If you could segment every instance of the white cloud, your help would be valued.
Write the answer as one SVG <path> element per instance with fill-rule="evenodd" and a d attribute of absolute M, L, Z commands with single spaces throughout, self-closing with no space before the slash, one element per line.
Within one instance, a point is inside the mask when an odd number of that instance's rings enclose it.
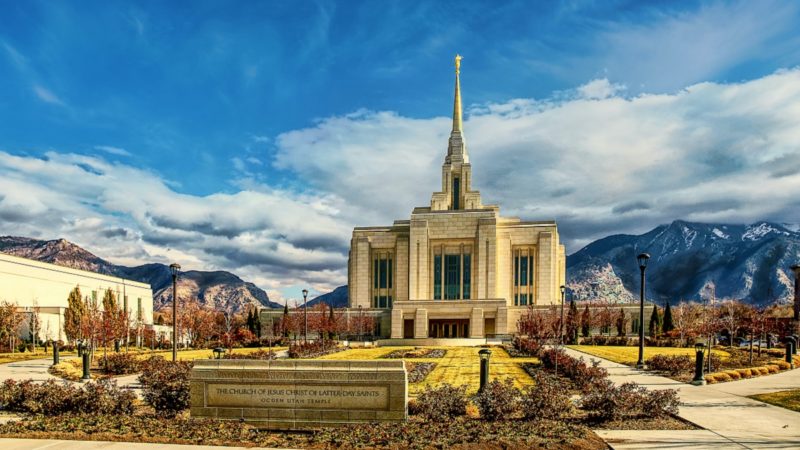
<path fill-rule="evenodd" d="M 95 149 L 103 151 L 110 154 L 121 156 L 131 156 L 131 153 L 126 150 L 122 148 L 118 147 L 103 145 L 99 145 L 94 147 Z"/>
<path fill-rule="evenodd" d="M 413 207 L 428 204 L 431 192 L 440 189 L 440 168 L 445 155 L 450 118 L 412 119 L 393 112 L 362 111 L 324 119 L 310 127 L 281 134 L 275 140 L 275 157 L 267 163 L 296 174 L 308 183 L 309 191 L 278 189 L 254 178 L 240 181 L 241 192 L 195 196 L 176 192 L 175 184 L 149 171 L 88 156 L 52 152 L 42 159 L 0 152 L 0 223 L 16 234 L 53 238 L 63 236 L 113 260 L 123 263 L 177 260 L 188 268 L 231 271 L 271 292 L 286 292 L 301 284 L 322 292 L 346 282 L 347 247 L 353 226 L 380 225 L 408 217 Z M 572 92 L 585 93 L 542 100 L 520 99 L 474 107 L 464 126 L 473 169 L 474 187 L 482 191 L 485 203 L 499 203 L 503 215 L 517 215 L 527 219 L 557 219 L 570 253 L 591 240 L 614 233 L 637 233 L 676 219 L 723 222 L 751 222 L 759 220 L 800 223 L 800 72 L 796 68 L 747 82 L 731 84 L 699 83 L 672 94 L 624 96 L 623 91 L 606 80 L 590 82 Z M 243 154 L 238 163 L 255 172 L 258 165 Z"/>
<path fill-rule="evenodd" d="M 38 84 L 33 84 L 32 89 L 36 96 L 41 100 L 48 103 L 55 104 L 63 106 L 64 102 L 50 90 Z"/>

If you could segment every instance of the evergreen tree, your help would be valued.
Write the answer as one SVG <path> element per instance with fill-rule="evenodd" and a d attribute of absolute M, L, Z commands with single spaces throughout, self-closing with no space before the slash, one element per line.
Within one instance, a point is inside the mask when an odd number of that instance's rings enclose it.
<path fill-rule="evenodd" d="M 68 305 L 64 313 L 64 331 L 68 340 L 73 342 L 83 337 L 81 327 L 82 321 L 86 313 L 86 306 L 82 299 L 80 289 L 77 285 L 70 293 L 68 297 Z"/>
<path fill-rule="evenodd" d="M 649 334 L 651 338 L 655 338 L 660 332 L 661 318 L 658 310 L 658 306 L 654 304 L 649 324 Z"/>
<path fill-rule="evenodd" d="M 574 300 L 571 300 L 567 316 L 566 323 L 566 328 L 567 342 L 573 345 L 577 344 L 578 339 L 579 325 L 579 318 L 578 313 L 577 306 Z"/>
<path fill-rule="evenodd" d="M 251 333 L 255 334 L 254 323 L 252 308 L 248 308 L 248 311 L 246 321 L 246 327 Z"/>
<path fill-rule="evenodd" d="M 283 318 L 282 322 L 283 334 L 285 338 L 288 338 L 289 334 L 288 323 L 289 325 L 289 316 L 288 301 L 284 306 Z"/>
<path fill-rule="evenodd" d="M 623 308 L 620 308 L 619 313 L 616 320 L 616 325 L 618 336 L 623 337 L 626 335 L 627 316 L 625 314 Z"/>
<path fill-rule="evenodd" d="M 590 319 L 591 321 L 589 306 L 590 305 L 586 304 L 581 316 L 581 333 L 583 337 L 590 337 L 591 327 Z"/>
<path fill-rule="evenodd" d="M 259 339 L 261 338 L 262 330 L 260 315 L 258 308 L 256 308 L 258 307 L 254 308 L 253 318 L 253 322 L 255 330 L 254 333 Z"/>
<path fill-rule="evenodd" d="M 331 304 L 329 307 L 329 339 L 333 339 L 336 326 L 334 312 L 334 308 Z"/>
<path fill-rule="evenodd" d="M 664 310 L 662 328 L 662 332 L 666 333 L 675 329 L 675 328 L 671 311 L 670 303 L 668 301 Z"/>

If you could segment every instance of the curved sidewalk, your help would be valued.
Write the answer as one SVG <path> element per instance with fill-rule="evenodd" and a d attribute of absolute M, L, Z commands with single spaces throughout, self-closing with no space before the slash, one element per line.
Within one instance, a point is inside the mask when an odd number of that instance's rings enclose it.
<path fill-rule="evenodd" d="M 733 382 L 702 386 L 694 386 L 639 370 L 572 349 L 564 348 L 571 356 L 599 360 L 601 366 L 608 370 L 610 380 L 616 383 L 635 382 L 650 389 L 677 389 L 680 400 L 679 416 L 706 429 L 713 434 L 692 432 L 673 431 L 666 433 L 647 431 L 606 432 L 601 429 L 598 433 L 612 444 L 614 448 L 774 448 L 800 448 L 800 413 L 750 399 L 745 396 L 758 393 L 800 388 L 800 369 L 773 375 Z M 656 436 L 663 433 L 664 439 L 659 443 Z M 708 440 L 696 439 L 703 434 Z M 620 439 L 625 434 L 629 439 Z"/>

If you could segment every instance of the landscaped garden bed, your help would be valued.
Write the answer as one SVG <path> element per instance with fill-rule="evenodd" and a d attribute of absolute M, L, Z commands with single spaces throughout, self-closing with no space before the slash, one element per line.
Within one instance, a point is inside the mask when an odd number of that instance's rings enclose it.
<path fill-rule="evenodd" d="M 406 368 L 408 375 L 408 383 L 417 383 L 423 381 L 427 377 L 429 373 L 435 369 L 437 363 L 429 362 L 406 362 Z"/>
<path fill-rule="evenodd" d="M 416 348 L 407 350 L 403 349 L 392 351 L 381 358 L 396 359 L 435 358 L 441 358 L 445 356 L 447 352 L 445 349 L 423 348 Z"/>
<path fill-rule="evenodd" d="M 317 341 L 299 342 L 291 344 L 288 351 L 288 357 L 294 359 L 312 359 L 340 352 L 347 350 L 347 347 L 341 346 L 338 342 L 325 340 L 319 340 Z"/>

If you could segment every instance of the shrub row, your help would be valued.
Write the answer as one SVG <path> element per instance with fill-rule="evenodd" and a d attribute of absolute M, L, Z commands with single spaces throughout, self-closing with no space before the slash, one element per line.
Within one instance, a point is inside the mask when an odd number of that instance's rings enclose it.
<path fill-rule="evenodd" d="M 487 384 L 486 388 L 472 398 L 481 418 L 491 421 L 504 420 L 520 417 L 530 420 L 556 420 L 572 415 L 575 406 L 562 379 L 546 373 L 539 372 L 533 375 L 535 384 L 522 390 L 517 389 L 510 378 L 501 381 L 496 379 Z M 677 413 L 678 403 L 677 391 L 672 389 L 651 391 L 634 383 L 627 383 L 617 386 L 607 380 L 600 380 L 578 400 L 578 405 L 594 419 L 602 421 L 635 418 L 655 418 Z M 465 395 L 466 386 L 457 387 L 446 384 L 436 388 L 426 387 L 414 402 L 409 402 L 409 413 L 422 415 L 430 421 L 441 422 L 465 415 L 468 401 Z"/>
<path fill-rule="evenodd" d="M 606 378 L 608 374 L 604 368 L 599 367 L 599 361 L 592 360 L 591 365 L 587 365 L 583 358 L 575 358 L 570 356 L 562 349 L 551 348 L 541 352 L 540 357 L 542 363 L 545 368 L 549 370 L 555 370 L 557 365 L 559 374 L 568 378 L 573 382 L 576 388 L 582 391 L 589 389 L 596 383 Z"/>
<path fill-rule="evenodd" d="M 582 396 L 579 403 L 581 408 L 589 412 L 590 416 L 596 419 L 604 421 L 644 417 L 653 418 L 677 413 L 679 402 L 676 390 L 671 389 L 659 390 L 649 390 L 635 383 L 625 383 L 618 386 L 607 380 L 603 380 Z"/>
<path fill-rule="evenodd" d="M 646 360 L 647 367 L 651 370 L 668 373 L 668 374 L 673 376 L 692 371 L 694 369 L 695 363 L 691 357 L 687 355 L 664 355 L 658 354 Z"/>
<path fill-rule="evenodd" d="M 227 353 L 224 357 L 225 359 L 244 360 L 242 359 L 253 360 L 272 360 L 277 358 L 276 354 L 273 352 L 261 349 L 255 352 L 247 353 L 235 353 L 231 352 Z"/>
<path fill-rule="evenodd" d="M 59 383 L 52 379 L 40 384 L 30 380 L 18 382 L 9 378 L 0 385 L 0 409 L 9 411 L 32 414 L 55 415 L 66 413 L 128 414 L 133 412 L 134 401 L 136 397 L 133 392 L 119 388 L 114 380 L 102 380 L 95 382 L 89 382 L 78 387 L 65 382 Z"/>
<path fill-rule="evenodd" d="M 542 349 L 541 344 L 536 340 L 518 337 L 515 337 L 512 342 L 512 347 L 507 347 L 506 349 L 510 356 L 515 357 L 522 357 L 531 356 L 538 357 Z"/>
<path fill-rule="evenodd" d="M 710 384 L 724 382 L 734 381 L 754 377 L 778 373 L 779 371 L 791 369 L 791 365 L 783 361 L 774 361 L 770 365 L 739 369 L 735 369 L 707 374 L 705 377 L 706 382 Z"/>
<path fill-rule="evenodd" d="M 141 360 L 136 357 L 134 353 L 110 353 L 110 354 L 103 356 L 99 359 L 99 366 L 106 371 L 106 373 L 114 375 L 125 375 L 140 372 L 142 363 Z"/>
<path fill-rule="evenodd" d="M 341 351 L 342 351 L 346 348 L 339 346 L 337 342 L 326 340 L 314 340 L 316 341 L 298 342 L 290 345 L 288 352 L 289 358 L 314 358 Z"/>

